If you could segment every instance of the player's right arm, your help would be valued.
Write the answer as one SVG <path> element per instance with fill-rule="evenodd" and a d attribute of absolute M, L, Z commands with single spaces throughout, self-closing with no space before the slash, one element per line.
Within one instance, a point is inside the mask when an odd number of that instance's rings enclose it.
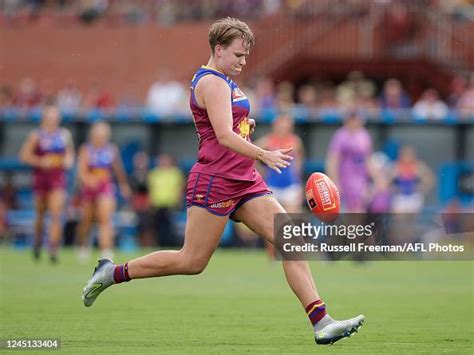
<path fill-rule="evenodd" d="M 230 88 L 224 80 L 216 76 L 211 75 L 207 75 L 200 80 L 195 90 L 197 103 L 202 107 L 206 109 L 217 139 L 221 145 L 237 153 L 253 159 L 259 160 L 277 172 L 281 173 L 280 169 L 289 166 L 293 157 L 288 155 L 293 149 L 280 149 L 273 151 L 265 150 L 249 142 L 233 131 L 233 123 L 231 101 L 231 92 Z"/>
<path fill-rule="evenodd" d="M 87 146 L 82 145 L 79 151 L 78 160 L 78 176 L 80 183 L 84 185 L 93 187 L 97 185 L 97 180 L 95 176 L 91 174 L 88 168 L 89 160 L 89 155 L 87 150 Z"/>
<path fill-rule="evenodd" d="M 35 155 L 35 148 L 38 141 L 38 136 L 37 132 L 33 131 L 28 136 L 26 140 L 23 144 L 20 150 L 19 157 L 22 162 L 34 167 L 38 168 L 42 167 L 42 162 L 39 156 Z"/>

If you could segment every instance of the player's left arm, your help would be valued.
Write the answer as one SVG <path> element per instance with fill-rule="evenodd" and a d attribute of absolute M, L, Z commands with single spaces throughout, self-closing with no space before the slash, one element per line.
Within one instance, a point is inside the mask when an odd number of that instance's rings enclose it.
<path fill-rule="evenodd" d="M 71 133 L 66 129 L 64 127 L 64 133 L 66 140 L 66 147 L 64 160 L 63 165 L 65 169 L 69 169 L 73 166 L 75 158 L 74 148 L 74 144 Z"/>
<path fill-rule="evenodd" d="M 123 164 L 120 154 L 120 152 L 117 146 L 114 146 L 114 151 L 115 151 L 113 163 L 112 162 L 113 169 L 118 181 L 121 194 L 123 195 L 123 197 L 127 198 L 131 196 L 131 190 L 129 185 L 128 182 Z"/>

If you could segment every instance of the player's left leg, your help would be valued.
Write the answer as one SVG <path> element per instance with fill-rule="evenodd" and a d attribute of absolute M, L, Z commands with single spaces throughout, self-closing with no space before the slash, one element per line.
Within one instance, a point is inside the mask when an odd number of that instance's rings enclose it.
<path fill-rule="evenodd" d="M 96 216 L 97 216 L 98 234 L 99 246 L 101 253 L 101 258 L 113 258 L 114 234 L 114 230 L 112 220 L 113 214 L 116 208 L 116 202 L 114 196 L 105 195 L 99 197 L 97 201 Z"/>
<path fill-rule="evenodd" d="M 63 224 L 62 223 L 62 219 L 66 195 L 65 191 L 62 189 L 54 189 L 49 193 L 48 198 L 48 206 L 50 217 L 49 240 L 49 246 L 50 258 L 52 262 L 57 262 L 57 255 L 61 240 Z"/>
<path fill-rule="evenodd" d="M 305 309 L 314 329 L 315 335 L 315 339 L 318 344 L 330 344 L 357 331 L 365 319 L 365 317 L 361 315 L 345 321 L 335 321 L 325 312 L 325 304 L 320 298 L 308 264 L 305 260 L 283 260 L 283 267 L 287 281 L 293 291 L 298 298 Z M 247 201 L 236 211 L 234 215 L 237 220 L 241 221 L 263 238 L 271 243 L 275 243 L 274 236 L 274 216 L 278 213 L 286 213 L 282 206 L 273 197 L 267 196 L 261 196 Z"/>
<path fill-rule="evenodd" d="M 34 257 L 37 261 L 39 259 L 41 251 L 43 234 L 44 228 L 44 220 L 47 209 L 47 202 L 46 193 L 42 191 L 37 191 L 35 194 L 35 215 L 34 230 L 33 253 Z"/>

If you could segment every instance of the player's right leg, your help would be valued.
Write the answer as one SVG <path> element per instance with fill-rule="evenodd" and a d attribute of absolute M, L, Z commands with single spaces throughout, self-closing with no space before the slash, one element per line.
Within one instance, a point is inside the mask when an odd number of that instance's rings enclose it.
<path fill-rule="evenodd" d="M 90 257 L 89 236 L 91 231 L 94 218 L 94 214 L 95 210 L 93 202 L 85 201 L 82 203 L 81 214 L 81 218 L 77 228 L 77 236 L 78 256 L 80 261 L 85 261 Z"/>
<path fill-rule="evenodd" d="M 47 209 L 47 201 L 46 194 L 38 191 L 35 195 L 35 210 L 36 214 L 34 228 L 33 254 L 35 259 L 39 259 L 41 250 L 42 241 L 44 226 L 44 219 Z"/>
<path fill-rule="evenodd" d="M 59 247 L 61 243 L 61 239 L 63 231 L 63 226 L 62 219 L 64 207 L 65 199 L 66 195 L 64 189 L 54 189 L 49 193 L 48 198 L 48 205 L 50 216 L 49 241 L 49 246 L 50 258 L 52 262 L 57 262 L 57 255 Z"/>
<path fill-rule="evenodd" d="M 113 258 L 114 236 L 114 230 L 112 222 L 112 217 L 114 212 L 116 208 L 116 203 L 115 198 L 111 195 L 100 196 L 97 200 L 97 205 L 96 212 L 98 232 L 99 246 L 101 254 L 101 258 Z"/>
<path fill-rule="evenodd" d="M 85 306 L 91 306 L 99 294 L 111 285 L 132 279 L 166 276 L 180 274 L 198 274 L 204 270 L 217 246 L 226 224 L 229 216 L 217 216 L 200 207 L 194 206 L 188 208 L 184 245 L 180 251 L 158 251 L 130 261 L 126 264 L 117 266 L 110 259 L 101 259 L 92 276 L 83 291 L 82 298 Z"/>
<path fill-rule="evenodd" d="M 321 300 L 314 282 L 311 273 L 308 263 L 303 259 L 301 260 L 283 260 L 283 268 L 289 285 L 304 307 L 308 317 L 313 326 L 315 340 L 317 344 L 331 344 L 345 337 L 349 337 L 361 327 L 366 317 L 362 315 L 346 320 L 340 321 L 333 320 L 326 312 L 326 308 L 325 303 Z M 235 218 L 245 224 L 256 233 L 271 243 L 275 244 L 274 225 L 274 216 L 278 213 L 286 213 L 283 208 L 273 197 L 263 196 L 249 200 L 235 212 Z"/>

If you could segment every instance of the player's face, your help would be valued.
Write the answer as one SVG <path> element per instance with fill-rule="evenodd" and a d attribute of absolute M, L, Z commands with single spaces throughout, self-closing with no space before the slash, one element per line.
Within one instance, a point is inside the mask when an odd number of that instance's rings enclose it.
<path fill-rule="evenodd" d="M 106 144 L 109 140 L 110 138 L 110 127 L 106 124 L 98 124 L 93 127 L 91 134 L 91 139 L 94 144 L 98 145 L 102 145 Z"/>
<path fill-rule="evenodd" d="M 59 110 L 55 107 L 46 107 L 43 112 L 42 121 L 42 125 L 46 128 L 50 129 L 54 129 L 57 128 L 60 122 L 60 115 Z"/>
<path fill-rule="evenodd" d="M 245 45 L 243 39 L 235 39 L 229 46 L 225 48 L 222 46 L 216 46 L 216 54 L 221 68 L 226 75 L 232 76 L 239 75 L 246 64 L 246 61 L 249 54 L 249 49 Z"/>

